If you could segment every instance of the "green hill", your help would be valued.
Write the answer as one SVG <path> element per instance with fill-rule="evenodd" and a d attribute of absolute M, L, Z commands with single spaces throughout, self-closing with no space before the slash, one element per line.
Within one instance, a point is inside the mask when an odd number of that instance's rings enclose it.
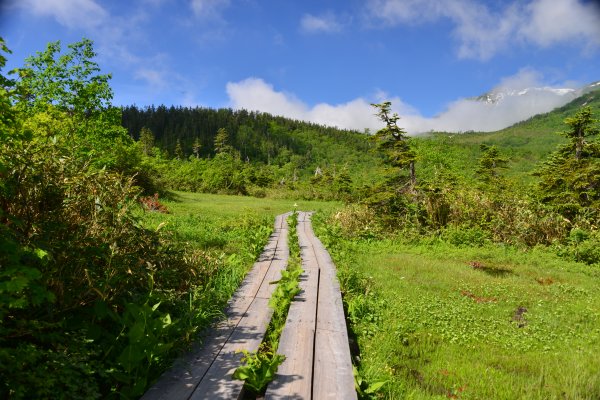
<path fill-rule="evenodd" d="M 318 169 L 334 175 L 342 169 L 348 173 L 355 186 L 374 183 L 381 178 L 381 162 L 366 134 L 356 131 L 339 129 L 262 113 L 242 110 L 174 107 L 168 108 L 164 106 L 141 108 L 131 106 L 123 108 L 122 123 L 132 137 L 137 139 L 142 128 L 150 128 L 155 138 L 155 145 L 162 150 L 167 158 L 174 157 L 176 144 L 180 143 L 185 158 L 192 157 L 194 141 L 200 144 L 199 156 L 205 159 L 215 157 L 214 141 L 218 130 L 223 127 L 227 130 L 231 146 L 239 153 L 241 159 L 252 165 L 272 167 L 270 173 L 276 176 L 273 182 L 297 180 L 308 182 Z M 439 132 L 415 137 L 413 141 L 417 151 L 417 176 L 427 181 L 442 172 L 462 178 L 468 182 L 474 180 L 477 161 L 481 154 L 480 144 L 496 145 L 502 153 L 510 158 L 509 168 L 504 174 L 524 184 L 531 182 L 531 172 L 565 139 L 557 133 L 564 129 L 564 119 L 575 114 L 582 106 L 589 105 L 600 118 L 600 88 L 585 94 L 564 106 L 547 113 L 538 115 L 509 127 L 495 132 L 482 132 L 460 133 Z"/>
<path fill-rule="evenodd" d="M 440 165 L 446 165 L 468 177 L 472 176 L 473 171 L 480 153 L 479 144 L 495 145 L 505 154 L 510 157 L 511 161 L 507 174 L 518 179 L 523 182 L 529 182 L 531 178 L 529 174 L 534 170 L 536 165 L 550 154 L 559 144 L 564 143 L 564 138 L 557 133 L 565 130 L 564 119 L 573 115 L 583 106 L 591 106 L 596 117 L 600 120 L 600 89 L 591 91 L 563 106 L 547 113 L 537 115 L 509 127 L 495 132 L 455 133 L 435 133 L 415 139 L 421 155 L 421 167 L 428 175 Z"/>
<path fill-rule="evenodd" d="M 192 148 L 196 139 L 200 144 L 200 158 L 214 157 L 216 153 L 214 143 L 218 129 L 224 128 L 229 134 L 229 144 L 239 152 L 241 159 L 253 164 L 270 165 L 281 167 L 288 165 L 300 176 L 311 176 L 317 168 L 332 170 L 346 168 L 355 181 L 362 182 L 367 181 L 377 163 L 375 154 L 369 151 L 372 147 L 365 134 L 356 131 L 346 130 L 275 116 L 265 113 L 242 110 L 175 107 L 168 108 L 164 106 L 141 108 L 130 106 L 122 109 L 122 124 L 133 138 L 138 139 L 142 128 L 149 128 L 155 138 L 155 145 L 174 157 L 176 143 L 179 142 L 186 158 L 192 155 Z"/>

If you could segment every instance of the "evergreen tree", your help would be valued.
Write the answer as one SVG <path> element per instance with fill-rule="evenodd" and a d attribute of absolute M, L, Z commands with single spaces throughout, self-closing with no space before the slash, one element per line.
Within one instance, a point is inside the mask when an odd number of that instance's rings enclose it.
<path fill-rule="evenodd" d="M 396 124 L 400 118 L 397 113 L 391 113 L 391 103 L 390 101 L 379 104 L 372 104 L 372 106 L 378 109 L 377 117 L 387 125 L 375 133 L 374 138 L 377 143 L 377 148 L 386 156 L 388 164 L 401 170 L 408 168 L 411 188 L 414 189 L 416 182 L 415 163 L 416 155 L 411 145 L 410 140 L 405 131 Z"/>
<path fill-rule="evenodd" d="M 565 119 L 565 124 L 569 126 L 568 130 L 560 133 L 569 139 L 568 143 L 559 147 L 549 158 L 535 174 L 540 177 L 539 188 L 542 202 L 554 206 L 561 214 L 570 219 L 583 214 L 590 216 L 597 215 L 600 204 L 600 143 L 596 140 L 589 139 L 599 133 L 598 121 L 593 118 L 591 107 L 584 107 L 573 117 Z"/>
<path fill-rule="evenodd" d="M 192 150 L 194 155 L 197 159 L 200 157 L 200 153 L 201 145 L 200 141 L 198 137 L 196 137 L 192 146 Z"/>
<path fill-rule="evenodd" d="M 185 157 L 185 155 L 183 151 L 181 143 L 179 139 L 177 139 L 175 149 L 175 157 L 180 160 L 183 160 Z"/>
<path fill-rule="evenodd" d="M 216 154 L 222 153 L 226 153 L 230 151 L 231 147 L 229 144 L 229 134 L 225 128 L 220 128 L 217 132 L 214 141 L 214 146 Z"/>
<path fill-rule="evenodd" d="M 144 155 L 149 155 L 151 152 L 154 145 L 154 136 L 151 130 L 145 127 L 143 127 L 140 132 L 139 138 L 139 142 L 141 146 L 142 151 Z"/>
<path fill-rule="evenodd" d="M 478 161 L 478 167 L 476 171 L 481 181 L 487 184 L 496 183 L 500 183 L 501 177 L 498 170 L 501 169 L 506 169 L 509 160 L 501 154 L 499 150 L 495 145 L 489 146 L 485 144 L 481 144 L 480 147 L 482 154 Z"/>

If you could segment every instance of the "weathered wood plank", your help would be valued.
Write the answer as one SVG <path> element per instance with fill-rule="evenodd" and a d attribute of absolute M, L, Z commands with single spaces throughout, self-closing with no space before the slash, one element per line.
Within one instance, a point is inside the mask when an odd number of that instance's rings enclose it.
<path fill-rule="evenodd" d="M 310 399 L 312 389 L 313 357 L 314 346 L 319 269 L 314 268 L 306 268 L 300 278 L 301 293 L 296 297 L 290 306 L 285 326 L 281 335 L 277 352 L 286 356 L 285 360 L 278 370 L 276 377 L 269 385 L 264 399 Z"/>
<path fill-rule="evenodd" d="M 192 394 L 191 399 L 237 399 L 245 382 L 232 379 L 232 375 L 236 368 L 240 366 L 242 357 L 241 350 L 256 351 L 262 340 L 272 314 L 272 310 L 268 305 L 268 299 L 255 298 L 244 316 L 229 339 L 225 344 L 201 381 Z"/>
<path fill-rule="evenodd" d="M 312 395 L 314 399 L 356 399 L 357 395 L 355 390 L 346 324 L 340 290 L 335 267 L 329 254 L 318 238 L 316 237 L 309 222 L 306 227 L 320 271 L 317 311 L 317 320 L 315 338 Z M 306 217 L 310 222 L 310 214 Z"/>
<path fill-rule="evenodd" d="M 315 237 L 310 220 L 310 213 L 299 212 L 297 229 L 304 273 L 306 280 L 301 282 L 301 287 L 306 288 L 296 302 L 292 303 L 279 345 L 278 353 L 286 355 L 287 359 L 280 367 L 275 379 L 267 388 L 266 399 L 356 399 L 350 354 L 342 301 L 333 261 L 320 241 Z"/>
<path fill-rule="evenodd" d="M 267 293 L 263 287 L 265 285 L 267 273 L 273 263 L 277 264 L 275 268 L 282 268 L 279 264 L 287 262 L 287 226 L 284 214 L 276 218 L 275 229 L 258 261 L 254 265 L 228 304 L 225 314 L 227 319 L 219 323 L 213 330 L 206 334 L 201 345 L 196 345 L 192 351 L 174 363 L 173 367 L 162 375 L 156 384 L 147 391 L 141 399 L 147 400 L 168 399 L 188 399 L 213 365 L 215 360 L 225 347 L 229 341 L 239 342 L 242 331 L 251 336 L 252 328 L 244 327 L 238 329 L 237 336 L 235 331 L 238 326 L 248 323 L 263 324 L 257 318 L 257 310 L 268 311 L 263 317 L 267 318 L 267 325 L 270 318 L 269 309 L 262 300 L 257 302 L 252 309 L 255 297 L 261 289 Z"/>
<path fill-rule="evenodd" d="M 191 399 L 201 399 L 205 398 L 218 399 L 230 399 L 237 398 L 243 386 L 243 382 L 231 380 L 232 375 L 236 368 L 241 365 L 240 361 L 242 357 L 241 350 L 253 352 L 257 350 L 263 338 L 273 311 L 268 305 L 269 300 L 275 288 L 270 282 L 280 279 L 281 271 L 286 268 L 289 252 L 287 242 L 287 224 L 283 216 L 278 216 L 280 226 L 279 233 L 280 239 L 277 243 L 270 266 L 262 278 L 260 286 L 245 315 L 238 324 L 193 394 Z"/>
<path fill-rule="evenodd" d="M 357 395 L 354 387 L 354 381 L 348 345 L 347 334 L 344 332 L 326 331 L 317 329 L 315 340 L 315 353 L 314 374 L 312 398 L 321 400 L 324 399 L 357 399 Z"/>
<path fill-rule="evenodd" d="M 194 345 L 194 350 L 175 362 L 172 368 L 163 374 L 157 383 L 150 388 L 143 396 L 142 400 L 188 399 L 210 367 L 213 361 L 232 334 L 234 329 L 242 318 L 250 305 L 252 298 L 246 297 L 239 297 L 230 304 L 227 311 L 228 319 L 218 323 L 214 329 L 209 331 L 203 339 L 202 344 Z"/>

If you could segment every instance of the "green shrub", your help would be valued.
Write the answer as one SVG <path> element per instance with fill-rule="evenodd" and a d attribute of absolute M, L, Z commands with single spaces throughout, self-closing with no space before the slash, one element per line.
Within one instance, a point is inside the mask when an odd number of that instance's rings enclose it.
<path fill-rule="evenodd" d="M 569 244 L 567 253 L 576 261 L 585 263 L 589 265 L 600 263 L 600 235 L 596 232 L 590 233 L 589 231 L 578 228 L 574 228 L 570 233 L 568 240 Z"/>
<path fill-rule="evenodd" d="M 443 240 L 453 245 L 461 247 L 483 246 L 487 242 L 489 241 L 489 233 L 488 233 L 479 227 L 457 226 L 448 226 L 442 231 L 441 236 Z"/>

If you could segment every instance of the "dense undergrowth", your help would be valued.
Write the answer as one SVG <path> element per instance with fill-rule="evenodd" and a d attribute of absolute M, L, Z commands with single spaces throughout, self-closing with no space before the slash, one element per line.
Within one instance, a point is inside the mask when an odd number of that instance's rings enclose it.
<path fill-rule="evenodd" d="M 1 78 L 0 203 L 0 398 L 134 398 L 139 396 L 177 354 L 198 337 L 198 332 L 220 315 L 225 304 L 261 250 L 271 230 L 272 220 L 250 215 L 227 219 L 199 217 L 175 210 L 172 214 L 144 213 L 138 201 L 140 175 L 134 175 L 140 168 L 137 146 L 120 126 L 118 111 L 110 107 L 111 94 L 107 76 L 98 74 L 91 43 L 85 40 L 70 46 L 67 53 L 62 54 L 59 43 L 50 44 L 47 50 L 27 60 L 25 67 L 17 71 L 17 80 Z"/>

